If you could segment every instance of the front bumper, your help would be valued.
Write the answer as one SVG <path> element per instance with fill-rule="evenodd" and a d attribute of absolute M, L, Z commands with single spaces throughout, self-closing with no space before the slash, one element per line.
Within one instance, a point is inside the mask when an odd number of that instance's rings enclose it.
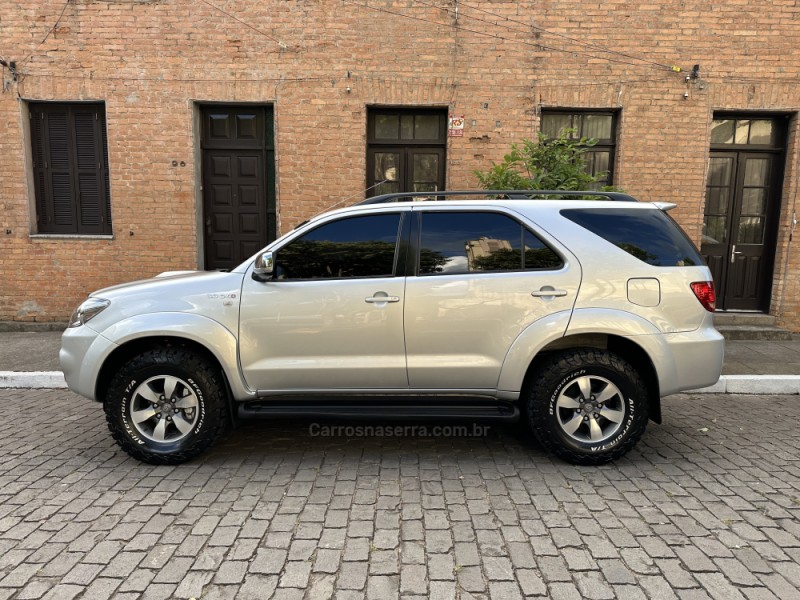
<path fill-rule="evenodd" d="M 99 371 L 106 357 L 118 346 L 86 325 L 66 329 L 62 337 L 62 343 L 59 355 L 59 362 L 69 389 L 76 393 L 93 400 L 97 400 L 95 385 Z"/>

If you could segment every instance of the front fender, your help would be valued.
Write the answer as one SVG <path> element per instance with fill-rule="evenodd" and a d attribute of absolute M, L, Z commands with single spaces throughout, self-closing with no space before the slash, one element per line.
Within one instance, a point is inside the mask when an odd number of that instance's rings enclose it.
<path fill-rule="evenodd" d="M 84 356 L 79 386 L 82 390 L 91 389 L 92 397 L 96 397 L 95 383 L 105 362 L 114 350 L 128 343 L 146 338 L 167 336 L 190 340 L 206 348 L 219 362 L 230 385 L 234 398 L 241 399 L 254 396 L 253 392 L 247 389 L 239 372 L 237 354 L 237 340 L 235 334 L 217 321 L 198 314 L 175 312 L 136 315 L 115 323 L 101 332 Z"/>

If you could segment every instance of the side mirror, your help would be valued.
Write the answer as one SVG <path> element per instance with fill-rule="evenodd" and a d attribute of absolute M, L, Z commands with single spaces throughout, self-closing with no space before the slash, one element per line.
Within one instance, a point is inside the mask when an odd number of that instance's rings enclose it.
<path fill-rule="evenodd" d="M 271 280 L 272 278 L 274 267 L 274 262 L 273 253 L 269 251 L 262 253 L 257 257 L 252 275 L 253 279 L 257 281 L 264 282 Z"/>

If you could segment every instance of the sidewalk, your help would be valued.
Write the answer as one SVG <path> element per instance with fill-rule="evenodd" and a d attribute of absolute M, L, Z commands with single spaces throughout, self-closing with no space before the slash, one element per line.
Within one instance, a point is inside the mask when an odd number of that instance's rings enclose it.
<path fill-rule="evenodd" d="M 800 394 L 800 341 L 727 341 L 722 376 L 718 384 L 704 390 L 709 392 L 789 394 Z M 58 363 L 61 332 L 0 332 L 0 388 L 19 387 L 65 387 Z"/>

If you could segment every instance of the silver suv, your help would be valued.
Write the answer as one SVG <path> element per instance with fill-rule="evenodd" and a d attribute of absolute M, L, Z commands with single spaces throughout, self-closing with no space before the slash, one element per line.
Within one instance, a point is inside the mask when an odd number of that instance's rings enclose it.
<path fill-rule="evenodd" d="M 710 273 L 694 246 L 666 212 L 675 204 L 639 202 L 624 194 L 599 192 L 480 191 L 385 195 L 313 218 L 229 272 L 176 272 L 95 292 L 78 307 L 63 337 L 60 361 L 70 389 L 103 404 L 111 434 L 132 457 L 154 464 L 174 464 L 191 459 L 212 445 L 227 425 L 245 417 L 311 416 L 524 420 L 542 446 L 574 464 L 600 464 L 624 455 L 638 442 L 649 420 L 661 421 L 660 397 L 713 384 L 721 373 L 724 338 L 713 328 L 714 289 Z"/>

